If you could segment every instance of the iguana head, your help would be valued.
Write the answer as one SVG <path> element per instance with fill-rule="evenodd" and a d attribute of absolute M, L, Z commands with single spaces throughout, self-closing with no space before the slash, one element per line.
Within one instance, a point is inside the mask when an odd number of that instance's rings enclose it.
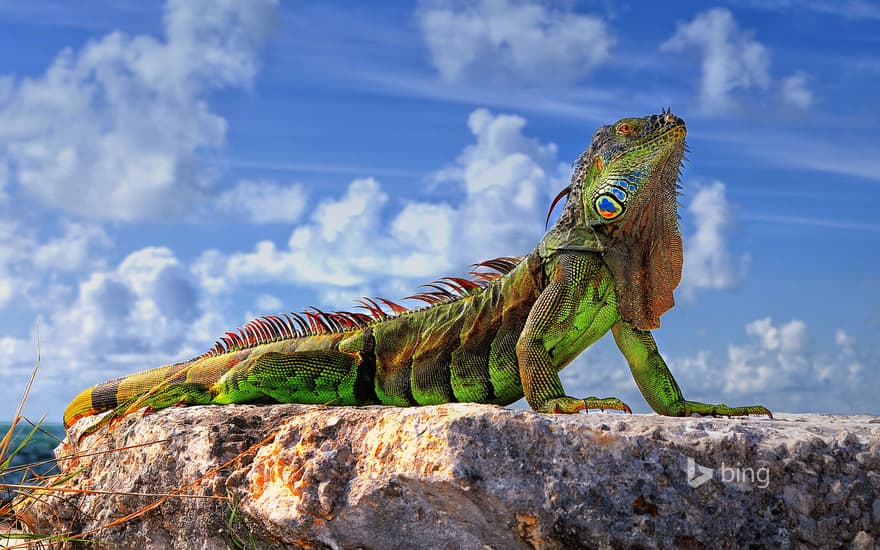
<path fill-rule="evenodd" d="M 596 131 L 590 148 L 580 157 L 570 186 L 567 221 L 589 226 L 598 235 L 604 259 L 614 277 L 619 311 L 623 319 L 632 322 L 638 329 L 647 330 L 660 326 L 659 317 L 674 305 L 673 291 L 680 282 L 682 265 L 682 244 L 677 221 L 677 181 L 685 149 L 686 127 L 684 121 L 669 112 L 659 114 L 640 118 L 626 118 Z"/>
<path fill-rule="evenodd" d="M 685 147 L 686 126 L 683 120 L 669 113 L 641 118 L 626 118 L 597 130 L 588 153 L 590 158 L 589 174 L 583 174 L 581 183 L 586 219 L 620 228 L 624 220 L 649 213 L 655 216 L 657 205 L 672 205 L 673 228 L 677 229 L 675 210 L 676 200 L 676 184 Z M 636 216 L 628 215 L 629 211 L 635 212 Z"/>

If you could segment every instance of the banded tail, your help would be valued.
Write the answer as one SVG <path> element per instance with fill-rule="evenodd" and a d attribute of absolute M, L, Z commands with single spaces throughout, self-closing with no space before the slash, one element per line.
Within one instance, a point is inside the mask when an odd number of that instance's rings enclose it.
<path fill-rule="evenodd" d="M 98 414 L 119 408 L 127 407 L 150 392 L 174 382 L 178 382 L 187 369 L 188 364 L 182 363 L 173 365 L 164 366 L 107 381 L 90 387 L 84 390 L 74 398 L 65 411 L 63 419 L 65 430 L 81 418 Z"/>

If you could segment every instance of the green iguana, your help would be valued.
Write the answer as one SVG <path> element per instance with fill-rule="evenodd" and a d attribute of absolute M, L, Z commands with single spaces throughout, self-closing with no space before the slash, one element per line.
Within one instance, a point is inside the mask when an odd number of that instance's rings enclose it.
<path fill-rule="evenodd" d="M 428 305 L 412 311 L 382 298 L 359 300 L 367 312 L 323 312 L 315 307 L 300 313 L 261 317 L 220 339 L 210 351 L 189 361 L 150 370 L 98 384 L 80 393 L 68 407 L 63 418 L 66 427 L 85 416 L 113 411 L 88 429 L 89 434 L 108 422 L 143 407 L 150 411 L 174 405 L 221 404 L 261 402 L 348 405 L 378 404 L 404 406 L 467 402 L 507 405 L 524 396 L 533 410 L 545 413 L 574 413 L 586 409 L 631 410 L 618 398 L 572 398 L 565 393 L 557 372 L 610 330 L 649 406 L 660 415 L 679 416 L 696 414 L 729 416 L 772 413 L 763 406 L 730 407 L 686 400 L 659 352 L 650 331 L 659 326 L 659 317 L 673 306 L 673 291 L 682 277 L 682 244 L 677 222 L 678 176 L 685 149 L 685 121 L 666 111 L 659 115 L 624 119 L 596 131 L 589 149 L 580 156 L 570 184 L 556 197 L 550 209 L 567 196 L 562 213 L 534 250 L 522 258 L 501 258 L 481 263 L 473 279 L 447 277 L 425 286 L 431 290 L 412 296 Z"/>

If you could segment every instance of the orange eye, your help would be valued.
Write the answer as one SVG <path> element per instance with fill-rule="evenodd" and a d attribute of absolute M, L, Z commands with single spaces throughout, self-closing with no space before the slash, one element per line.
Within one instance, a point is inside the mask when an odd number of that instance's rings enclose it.
<path fill-rule="evenodd" d="M 634 128 L 633 126 L 627 123 L 622 123 L 617 127 L 617 131 L 622 134 L 629 134 L 633 132 Z"/>

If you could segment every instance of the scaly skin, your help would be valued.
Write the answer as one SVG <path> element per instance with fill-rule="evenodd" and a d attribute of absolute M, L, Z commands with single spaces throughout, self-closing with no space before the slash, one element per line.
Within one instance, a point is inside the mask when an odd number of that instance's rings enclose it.
<path fill-rule="evenodd" d="M 517 262 L 486 262 L 504 274 L 493 280 L 484 275 L 480 284 L 456 279 L 433 287 L 443 292 L 442 284 L 457 291 L 422 294 L 429 307 L 389 314 L 371 306 L 374 320 L 358 314 L 307 314 L 307 324 L 272 317 L 251 323 L 244 332 L 224 338 L 212 351 L 190 361 L 147 371 L 93 386 L 76 397 L 64 414 L 65 427 L 86 416 L 113 411 L 88 429 L 89 434 L 110 421 L 141 408 L 155 410 L 174 405 L 221 404 L 259 402 L 408 406 L 458 402 L 509 404 L 524 396 L 535 412 L 574 413 L 586 409 L 631 410 L 618 398 L 567 397 L 557 373 L 609 330 L 627 360 L 636 383 L 653 411 L 667 416 L 772 414 L 763 406 L 730 407 L 686 400 L 658 351 L 650 330 L 659 326 L 659 317 L 673 305 L 672 292 L 681 278 L 681 241 L 677 226 L 676 191 L 686 132 L 684 122 L 668 112 L 647 117 L 624 119 L 598 130 L 589 149 L 580 157 L 561 216 L 533 251 Z"/>

